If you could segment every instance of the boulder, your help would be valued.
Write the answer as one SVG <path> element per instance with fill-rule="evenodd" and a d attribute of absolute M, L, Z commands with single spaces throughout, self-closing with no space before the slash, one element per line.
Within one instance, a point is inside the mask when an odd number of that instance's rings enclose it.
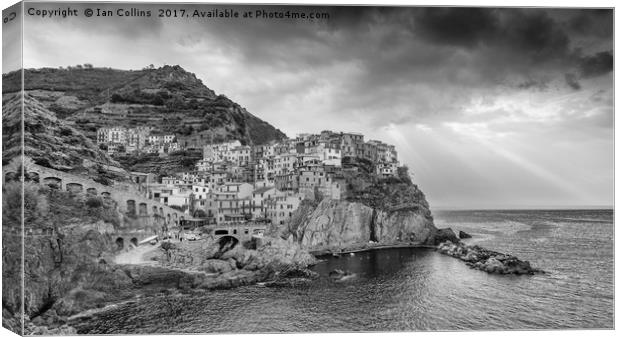
<path fill-rule="evenodd" d="M 461 239 L 465 239 L 473 237 L 471 235 L 465 232 L 461 231 L 459 231 L 458 237 Z"/>
<path fill-rule="evenodd" d="M 437 229 L 431 236 L 428 241 L 428 243 L 434 245 L 438 245 L 441 243 L 448 241 L 453 243 L 457 243 L 460 241 L 459 239 L 451 228 L 443 228 L 441 229 Z"/>
<path fill-rule="evenodd" d="M 336 281 L 337 282 L 347 280 L 356 277 L 356 274 L 349 271 L 344 271 L 339 269 L 335 269 L 329 273 L 329 276 L 332 281 Z"/>
<path fill-rule="evenodd" d="M 330 279 L 335 280 L 342 279 L 340 278 L 344 277 L 345 273 L 344 271 L 339 269 L 332 270 L 329 274 Z"/>

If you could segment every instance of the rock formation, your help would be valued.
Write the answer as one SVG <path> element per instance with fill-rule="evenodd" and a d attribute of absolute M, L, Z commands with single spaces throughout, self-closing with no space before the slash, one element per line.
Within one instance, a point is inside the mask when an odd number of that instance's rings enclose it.
<path fill-rule="evenodd" d="M 239 244 L 233 248 L 222 253 L 220 245 L 216 242 L 209 239 L 195 243 L 181 243 L 175 244 L 171 247 L 163 247 L 154 254 L 151 259 L 158 262 L 160 266 L 171 269 L 181 270 L 193 274 L 195 278 L 190 288 L 219 289 L 254 283 L 289 275 L 309 274 L 307 268 L 317 262 L 315 258 L 297 244 L 288 242 L 278 238 L 265 238 L 257 249 L 248 249 Z"/>
<path fill-rule="evenodd" d="M 325 199 L 319 203 L 314 210 L 302 209 L 295 218 L 300 223 L 292 223 L 290 227 L 292 240 L 311 250 L 330 248 L 337 249 L 346 249 L 366 244 L 370 241 L 379 244 L 416 243 L 421 244 L 429 242 L 436 230 L 432 223 L 424 215 L 412 210 L 398 210 L 394 211 L 378 210 L 357 202 L 344 201 Z M 305 215 L 300 214 L 305 211 Z"/>
<path fill-rule="evenodd" d="M 469 234 L 465 232 L 461 231 L 460 230 L 458 236 L 461 240 L 462 239 L 472 238 L 473 237 Z"/>
<path fill-rule="evenodd" d="M 542 272 L 541 270 L 532 267 L 528 261 L 523 261 L 514 256 L 485 249 L 476 245 L 472 246 L 466 245 L 462 243 L 454 243 L 446 240 L 437 247 L 437 252 L 454 257 L 466 262 L 468 266 L 490 273 L 507 274 L 532 274 Z"/>
<path fill-rule="evenodd" d="M 411 182 L 406 169 L 400 171 L 398 178 L 378 179 L 371 173 L 373 169 L 365 169 L 354 176 L 346 177 L 349 181 L 347 195 L 343 200 L 324 199 L 319 202 L 304 201 L 293 215 L 292 219 L 287 225 L 274 228 L 272 232 L 312 250 L 338 251 L 365 248 L 380 245 L 413 244 L 424 245 L 434 245 L 447 239 L 458 241 L 452 230 L 438 230 L 434 225 L 429 206 L 423 193 Z"/>

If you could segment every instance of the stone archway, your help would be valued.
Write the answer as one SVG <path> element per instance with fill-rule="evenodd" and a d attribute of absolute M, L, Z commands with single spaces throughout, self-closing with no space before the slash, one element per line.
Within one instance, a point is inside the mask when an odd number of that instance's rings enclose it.
<path fill-rule="evenodd" d="M 239 239 L 237 237 L 230 235 L 224 235 L 217 240 L 218 243 L 220 248 L 219 252 L 224 252 L 232 249 L 239 243 Z"/>
<path fill-rule="evenodd" d="M 4 179 L 5 183 L 8 183 L 14 181 L 19 181 L 19 174 L 16 172 L 6 172 L 4 175 Z"/>
<path fill-rule="evenodd" d="M 53 189 L 58 189 L 58 190 L 62 189 L 62 179 L 55 177 L 47 177 L 43 179 L 43 184 Z"/>
<path fill-rule="evenodd" d="M 83 185 L 78 183 L 67 183 L 66 185 L 66 189 L 68 192 L 75 193 L 81 193 L 83 190 Z"/>
<path fill-rule="evenodd" d="M 135 238 L 131 238 L 130 243 L 135 247 L 139 246 L 138 245 L 138 239 L 134 237 Z"/>
<path fill-rule="evenodd" d="M 40 178 L 39 173 L 35 172 L 26 172 L 25 175 L 25 181 L 28 181 L 38 183 L 40 182 Z"/>
<path fill-rule="evenodd" d="M 115 241 L 116 245 L 117 245 L 117 249 L 120 250 L 124 249 L 124 239 L 122 237 L 118 237 Z"/>

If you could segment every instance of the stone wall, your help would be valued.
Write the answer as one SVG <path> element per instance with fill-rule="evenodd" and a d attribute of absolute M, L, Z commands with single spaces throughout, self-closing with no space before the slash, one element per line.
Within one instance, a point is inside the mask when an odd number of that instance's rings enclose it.
<path fill-rule="evenodd" d="M 25 169 L 25 176 L 29 177 L 33 174 L 37 175 L 39 184 L 59 184 L 56 186 L 62 190 L 74 190 L 77 192 L 90 194 L 96 196 L 108 197 L 116 201 L 121 211 L 128 212 L 132 209 L 134 214 L 144 216 L 157 214 L 165 219 L 166 223 L 173 223 L 178 224 L 179 220 L 192 217 L 182 212 L 138 194 L 138 190 L 127 184 L 122 184 L 118 186 L 106 186 L 89 179 L 64 172 L 40 166 L 32 162 L 29 158 L 25 157 L 22 162 L 21 158 L 15 158 L 10 164 L 3 167 L 3 185 L 7 176 L 18 174 L 22 163 Z"/>

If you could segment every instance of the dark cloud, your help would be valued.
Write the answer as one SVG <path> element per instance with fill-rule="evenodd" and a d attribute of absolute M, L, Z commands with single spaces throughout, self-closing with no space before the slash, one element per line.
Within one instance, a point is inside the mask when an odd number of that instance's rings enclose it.
<path fill-rule="evenodd" d="M 505 12 L 505 19 L 497 37 L 500 45 L 524 56 L 528 56 L 533 60 L 538 62 L 543 61 L 555 60 L 567 57 L 569 52 L 569 38 L 557 23 L 546 12 L 532 9 L 525 9 Z"/>
<path fill-rule="evenodd" d="M 493 34 L 498 28 L 499 21 L 497 16 L 493 9 L 481 8 L 420 8 L 415 11 L 414 18 L 415 22 L 414 25 L 416 33 L 422 38 L 438 43 L 469 47 L 473 47 L 486 37 Z"/>
<path fill-rule="evenodd" d="M 581 88 L 581 86 L 576 75 L 572 73 L 566 73 L 565 76 L 565 81 L 567 85 L 571 88 L 575 90 L 580 90 Z"/>
<path fill-rule="evenodd" d="M 374 119 L 374 111 L 390 107 L 392 116 L 375 121 L 380 124 L 395 120 L 402 121 L 456 114 L 467 103 L 472 92 L 490 90 L 503 86 L 520 89 L 549 90 L 551 81 L 565 83 L 575 89 L 581 88 L 579 79 L 601 73 L 605 67 L 605 55 L 588 56 L 585 52 L 576 53 L 573 49 L 581 47 L 569 38 L 570 21 L 577 16 L 590 15 L 598 19 L 599 12 L 557 9 L 481 8 L 446 8 L 343 6 L 333 7 L 315 6 L 189 5 L 187 9 L 233 8 L 240 11 L 263 9 L 268 11 L 329 12 L 330 19 L 314 21 L 294 20 L 192 20 L 182 24 L 172 20 L 152 18 L 150 22 L 135 21 L 135 27 L 126 26 L 129 21 L 119 20 L 104 28 L 97 19 L 84 25 L 83 30 L 124 36 L 127 40 L 156 39 L 164 27 L 166 36 L 175 38 L 165 42 L 190 51 L 194 45 L 210 46 L 214 52 L 225 54 L 232 63 L 240 63 L 250 73 L 299 74 L 299 86 L 289 82 L 284 88 L 269 79 L 255 81 L 280 92 L 292 92 L 300 87 L 322 90 L 330 83 L 339 83 L 332 90 L 334 110 L 353 110 Z M 329 79 L 339 73 L 338 69 L 347 69 L 344 77 Z M 260 85 L 256 89 L 244 88 L 245 94 L 263 90 Z M 141 9 L 153 8 L 157 5 L 135 5 Z M 208 66 L 201 66 L 206 75 L 210 73 Z M 586 23 L 581 23 L 582 29 L 587 34 Z M 183 60 L 165 59 L 169 62 L 179 62 Z M 588 45 L 583 50 L 592 52 Z M 208 76 L 205 83 L 210 85 Z"/>
<path fill-rule="evenodd" d="M 124 69 L 140 68 L 149 64 L 179 64 L 202 79 L 207 86 L 241 104 L 254 114 L 293 135 L 297 132 L 319 131 L 325 128 L 362 132 L 368 136 L 397 144 L 404 163 L 415 165 L 421 185 L 433 183 L 428 190 L 435 200 L 443 191 L 457 202 L 469 200 L 470 186 L 447 186 L 444 177 L 482 187 L 472 193 L 479 195 L 481 202 L 498 198 L 486 188 L 490 178 L 500 182 L 511 182 L 509 174 L 529 168 L 509 161 L 506 166 L 497 166 L 499 156 L 489 150 L 488 145 L 527 160 L 555 174 L 558 168 L 570 170 L 561 186 L 575 186 L 579 196 L 592 189 L 590 181 L 577 182 L 582 177 L 601 177 L 601 168 L 610 168 L 611 153 L 589 156 L 613 147 L 613 92 L 608 75 L 613 69 L 612 10 L 597 11 L 559 8 L 468 8 L 271 6 L 186 4 L 170 7 L 191 9 L 232 8 L 241 11 L 260 8 L 331 13 L 327 20 L 184 20 L 153 17 L 149 19 L 106 19 L 28 20 L 28 35 L 25 40 L 24 62 L 35 67 L 85 63 Z M 527 186 L 540 186 L 540 179 L 528 179 L 528 185 L 519 183 L 501 188 L 507 200 Z M 614 171 L 605 169 L 602 190 L 609 192 Z M 568 203 L 565 191 L 559 188 L 553 198 Z M 161 4 L 135 4 L 141 8 L 158 8 Z M 420 170 L 426 163 L 429 168 L 426 173 Z M 437 167 L 446 168 L 439 174 L 435 173 Z M 528 150 L 541 153 L 534 158 Z M 437 159 L 447 153 L 445 162 Z M 592 170 L 579 170 L 589 164 Z M 576 161 L 585 165 L 570 165 Z"/>
<path fill-rule="evenodd" d="M 452 8 L 421 8 L 414 11 L 415 29 L 415 34 L 419 37 L 432 43 L 459 47 L 503 49 L 540 61 L 552 58 L 567 57 L 569 49 L 569 38 L 559 22 L 555 20 L 545 11 L 538 9 Z"/>
<path fill-rule="evenodd" d="M 582 57 L 579 61 L 578 67 L 579 67 L 581 78 L 589 78 L 598 76 L 606 74 L 613 71 L 613 56 L 611 51 L 604 51 L 591 56 Z"/>
<path fill-rule="evenodd" d="M 569 17 L 566 23 L 567 28 L 573 33 L 582 35 L 595 36 L 606 38 L 613 37 L 613 11 L 609 9 L 580 9 L 578 10 L 571 10 L 573 15 Z"/>

